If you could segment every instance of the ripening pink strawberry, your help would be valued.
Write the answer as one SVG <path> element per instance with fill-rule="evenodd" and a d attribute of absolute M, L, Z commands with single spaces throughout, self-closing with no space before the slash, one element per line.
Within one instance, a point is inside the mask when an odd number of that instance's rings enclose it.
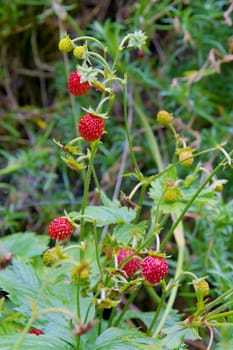
<path fill-rule="evenodd" d="M 125 271 L 128 277 L 132 276 L 134 273 L 138 271 L 141 266 L 141 262 L 140 258 L 138 254 L 136 254 L 131 258 L 124 264 L 124 260 L 131 255 L 135 253 L 134 250 L 128 249 L 121 249 L 118 254 L 117 258 L 118 264 L 121 264 L 123 261 L 123 263 L 120 268 L 124 271 Z"/>
<path fill-rule="evenodd" d="M 144 280 L 148 283 L 152 285 L 156 284 L 163 280 L 168 273 L 168 265 L 165 257 L 155 256 L 152 255 L 145 258 L 142 263 L 142 273 Z"/>

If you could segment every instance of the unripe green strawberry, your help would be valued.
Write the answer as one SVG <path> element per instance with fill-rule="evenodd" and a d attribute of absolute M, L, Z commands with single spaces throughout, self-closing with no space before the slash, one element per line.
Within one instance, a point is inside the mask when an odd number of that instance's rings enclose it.
<path fill-rule="evenodd" d="M 66 217 L 58 217 L 51 222 L 49 226 L 48 231 L 50 237 L 55 240 L 64 240 L 70 236 L 73 232 L 74 230 L 72 225 L 68 220 Z"/>
<path fill-rule="evenodd" d="M 67 33 L 66 37 L 60 40 L 58 46 L 59 50 L 63 52 L 69 52 L 73 50 L 74 46 L 74 45 L 71 40 L 69 35 Z"/>
<path fill-rule="evenodd" d="M 188 167 L 192 165 L 194 161 L 193 155 L 192 153 L 192 149 L 190 148 L 184 148 L 182 149 L 178 149 L 179 160 L 183 166 Z M 186 159 L 187 158 L 189 159 Z"/>
<path fill-rule="evenodd" d="M 168 265 L 166 259 L 166 258 L 159 256 L 154 256 L 152 255 L 145 258 L 142 263 L 142 274 L 144 279 L 148 284 L 153 285 L 158 283 L 165 278 L 168 273 Z"/>
<path fill-rule="evenodd" d="M 217 192 L 222 192 L 223 190 L 223 184 L 222 183 L 218 183 L 215 187 L 214 190 Z"/>
<path fill-rule="evenodd" d="M 58 246 L 56 246 L 46 251 L 43 255 L 43 261 L 46 266 L 51 266 L 59 262 L 64 256 L 60 247 Z"/>
<path fill-rule="evenodd" d="M 74 48 L 73 53 L 73 54 L 76 58 L 81 60 L 82 58 L 83 60 L 85 50 L 86 50 L 85 46 L 78 46 Z"/>
<path fill-rule="evenodd" d="M 145 51 L 141 50 L 138 50 L 137 53 L 137 58 L 139 58 L 139 59 L 144 57 L 146 55 Z"/>
<path fill-rule="evenodd" d="M 164 110 L 162 110 L 157 113 L 157 122 L 158 120 L 159 124 L 164 125 L 164 126 L 169 124 L 170 123 L 172 119 L 172 115 L 168 112 Z"/>
<path fill-rule="evenodd" d="M 71 273 L 72 281 L 85 280 L 89 277 L 90 270 L 90 266 L 89 262 L 85 261 L 83 261 L 72 269 Z"/>
<path fill-rule="evenodd" d="M 180 199 L 182 196 L 177 186 L 172 186 L 174 187 L 169 187 L 165 190 L 164 197 L 165 201 L 170 202 L 175 202 L 175 201 Z"/>
<path fill-rule="evenodd" d="M 82 136 L 86 141 L 91 142 L 98 140 L 102 135 L 104 131 L 104 120 L 91 114 L 85 114 L 80 120 L 78 126 L 80 136 Z"/>
<path fill-rule="evenodd" d="M 88 81 L 82 82 L 81 81 L 81 77 L 80 73 L 76 70 L 70 74 L 68 81 L 68 89 L 71 94 L 76 96 L 80 96 L 88 93 L 91 87 L 91 86 Z"/>
<path fill-rule="evenodd" d="M 196 282 L 195 281 L 195 286 L 201 291 L 203 296 L 207 296 L 209 293 L 209 286 L 208 282 L 204 279 L 202 279 L 200 280 Z"/>
<path fill-rule="evenodd" d="M 134 250 L 130 249 L 121 249 L 118 254 L 117 258 L 118 264 L 122 264 L 120 268 L 124 271 L 125 271 L 128 277 L 132 276 L 136 271 L 138 271 L 141 266 L 141 262 L 140 258 L 138 254 L 136 254 L 125 263 L 124 262 L 125 259 L 131 255 L 135 253 Z"/>

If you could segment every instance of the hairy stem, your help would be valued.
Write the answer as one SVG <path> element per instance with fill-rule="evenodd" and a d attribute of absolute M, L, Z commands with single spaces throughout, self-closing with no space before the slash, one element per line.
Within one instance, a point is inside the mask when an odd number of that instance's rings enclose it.
<path fill-rule="evenodd" d="M 132 302 L 136 296 L 140 287 L 141 286 L 138 286 L 135 291 L 131 294 L 124 306 L 120 313 L 119 317 L 115 320 L 114 325 L 116 328 L 122 319 L 125 313 L 128 309 L 129 306 Z"/>
<path fill-rule="evenodd" d="M 88 194 L 90 183 L 91 174 L 93 169 L 93 165 L 95 153 L 96 153 L 99 142 L 98 140 L 91 143 L 91 147 L 90 158 L 87 172 L 84 185 L 84 190 L 82 202 L 81 211 L 80 230 L 80 240 L 81 242 L 84 241 L 84 224 L 85 224 L 84 220 L 85 206 L 86 208 Z M 80 253 L 80 257 L 83 258 L 83 252 L 81 249 Z"/>
<path fill-rule="evenodd" d="M 175 231 L 175 238 L 177 243 L 178 249 L 178 258 L 176 270 L 174 279 L 176 280 L 181 273 L 183 265 L 184 253 L 185 242 L 184 239 L 183 226 L 179 221 L 179 225 Z M 152 337 L 156 338 L 162 329 L 166 320 L 170 313 L 177 295 L 178 287 L 179 287 L 178 283 L 176 283 L 172 290 L 165 310 L 157 328 Z"/>

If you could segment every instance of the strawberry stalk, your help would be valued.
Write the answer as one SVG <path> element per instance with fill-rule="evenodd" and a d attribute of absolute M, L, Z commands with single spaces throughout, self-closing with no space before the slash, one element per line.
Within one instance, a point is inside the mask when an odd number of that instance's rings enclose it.
<path fill-rule="evenodd" d="M 87 36 L 82 36 L 78 37 L 74 39 L 70 40 L 74 43 L 79 41 L 83 41 L 88 40 L 95 42 L 100 46 L 101 46 L 104 52 L 104 54 L 107 50 L 107 48 L 97 39 L 93 37 Z"/>
<path fill-rule="evenodd" d="M 181 273 L 182 271 L 184 255 L 184 250 L 185 244 L 184 237 L 183 226 L 181 222 L 179 222 L 179 227 L 177 224 L 177 229 L 174 234 L 175 234 L 176 241 L 178 246 L 178 257 L 176 270 L 174 278 L 176 280 Z M 178 290 L 179 286 L 177 282 L 173 288 L 170 295 L 169 299 L 166 305 L 166 308 L 158 325 L 155 331 L 152 336 L 154 338 L 158 336 L 163 327 L 166 320 L 170 313 L 176 297 Z"/>
<path fill-rule="evenodd" d="M 148 186 L 148 184 L 147 183 L 143 183 L 141 187 L 141 189 L 138 202 L 138 208 L 137 210 L 135 219 L 134 219 L 133 223 L 137 223 L 139 219 L 141 212 L 144 198 L 146 190 Z"/>
<path fill-rule="evenodd" d="M 133 301 L 137 295 L 139 290 L 141 286 L 142 285 L 138 285 L 134 292 L 132 293 L 125 304 L 118 317 L 115 321 L 114 323 L 114 327 L 117 327 L 120 322 L 122 319 L 125 313 L 129 308 L 130 305 Z"/>
<path fill-rule="evenodd" d="M 81 212 L 80 229 L 80 241 L 83 242 L 84 240 L 84 217 L 85 209 L 87 202 L 87 198 L 90 184 L 90 180 L 93 167 L 94 158 L 98 147 L 99 141 L 100 140 L 97 140 L 91 143 L 91 149 L 89 163 L 87 172 L 84 185 L 84 190 L 81 208 Z M 84 253 L 81 249 L 80 251 L 80 256 L 81 260 L 82 260 Z"/>
<path fill-rule="evenodd" d="M 162 281 L 162 295 L 159 301 L 159 303 L 155 313 L 152 321 L 149 327 L 148 326 L 147 334 L 150 336 L 153 329 L 155 325 L 161 310 L 164 305 L 165 300 L 167 295 L 165 287 L 165 283 L 166 282 Z"/>
<path fill-rule="evenodd" d="M 101 264 L 100 259 L 100 254 L 98 242 L 97 230 L 96 226 L 96 222 L 95 220 L 93 224 L 94 228 L 94 233 L 95 247 L 96 259 L 100 275 L 100 280 L 103 281 L 103 273 Z"/>

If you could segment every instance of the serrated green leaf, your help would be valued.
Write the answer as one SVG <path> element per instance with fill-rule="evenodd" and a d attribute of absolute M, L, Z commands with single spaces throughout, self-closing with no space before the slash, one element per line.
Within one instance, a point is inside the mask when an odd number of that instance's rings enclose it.
<path fill-rule="evenodd" d="M 233 349 L 233 338 L 231 339 L 222 341 L 218 344 L 217 345 L 216 350 L 226 350 Z"/>
<path fill-rule="evenodd" d="M 194 195 L 199 188 L 199 184 L 193 184 L 187 188 L 179 187 L 180 192 L 182 197 L 173 202 L 169 202 L 163 199 L 162 196 L 164 192 L 165 186 L 165 181 L 169 179 L 170 180 L 177 181 L 176 168 L 171 168 L 163 175 L 153 181 L 152 181 L 149 193 L 150 196 L 164 213 L 178 212 L 184 209 L 186 204 Z M 212 189 L 207 187 L 201 191 L 201 192 L 195 200 L 194 205 L 209 205 L 214 206 L 216 203 L 216 193 Z"/>
<path fill-rule="evenodd" d="M 177 179 L 176 169 L 174 168 L 170 168 L 170 169 L 166 171 L 163 175 L 157 178 L 153 181 L 152 181 L 149 193 L 150 197 L 156 201 L 154 202 L 159 202 L 164 191 L 165 185 L 165 181 L 167 180 L 171 180 L 175 182 Z"/>
<path fill-rule="evenodd" d="M 149 328 L 151 323 L 153 320 L 155 313 L 156 312 L 147 312 L 137 311 L 127 310 L 124 315 L 123 320 L 132 319 L 138 319 L 142 321 L 145 325 L 148 329 Z M 174 310 L 172 309 L 165 323 L 165 327 L 167 327 L 172 326 L 172 325 L 177 323 L 181 320 L 182 316 L 183 315 L 179 315 L 177 310 Z M 155 329 L 156 327 L 156 326 L 160 321 L 162 313 L 162 309 L 159 317 L 156 324 L 155 325 Z"/>
<path fill-rule="evenodd" d="M 187 340 L 194 340 L 198 339 L 197 337 L 196 328 L 195 331 L 191 328 L 186 326 L 182 326 L 177 324 L 170 327 L 166 328 L 163 329 L 163 333 L 167 335 L 163 339 L 164 345 L 166 345 L 170 350 L 175 349 L 179 346 L 182 341 Z"/>
<path fill-rule="evenodd" d="M 163 199 L 162 198 L 165 188 L 165 184 L 166 180 L 172 180 L 174 183 L 177 179 L 177 175 L 176 170 L 175 168 L 171 168 L 167 171 L 161 176 L 153 181 L 152 180 L 151 186 L 149 191 L 149 195 L 155 202 L 155 204 L 159 205 L 160 209 L 165 213 L 178 212 L 184 208 L 185 204 L 183 200 L 179 199 L 174 202 L 168 202 Z"/>
<path fill-rule="evenodd" d="M 161 346 L 159 341 L 145 336 L 144 334 L 140 332 L 135 329 L 123 329 L 113 327 L 108 329 L 104 332 L 98 337 L 94 346 L 93 350 L 141 350 L 152 349 L 152 345 L 154 350 L 161 350 Z"/>
<path fill-rule="evenodd" d="M 49 283 L 53 276 L 45 276 L 45 280 L 40 280 L 30 265 L 28 265 L 21 261 L 17 261 L 11 266 L 4 270 L 0 271 L 0 284 L 3 290 L 9 293 L 8 298 L 16 305 L 11 307 L 22 315 L 28 320 L 31 316 L 31 301 L 36 303 L 38 311 L 48 308 L 59 308 L 68 310 L 76 315 L 77 306 L 76 303 L 76 286 L 72 284 L 68 284 L 62 281 L 58 283 Z M 57 334 L 65 339 L 70 336 L 73 330 L 73 327 L 70 323 L 70 317 L 58 312 L 50 312 L 39 318 L 38 322 L 43 326 L 42 330 L 46 329 L 51 333 Z M 80 305 L 81 317 L 84 321 L 87 310 L 90 306 L 87 322 L 94 318 L 94 308 L 90 298 L 82 298 L 80 295 Z"/>
<path fill-rule="evenodd" d="M 90 216 L 96 220 L 96 223 L 98 227 L 104 226 L 108 224 L 123 223 L 129 223 L 135 218 L 136 214 L 136 212 L 132 209 L 125 207 L 119 207 L 117 203 L 115 206 L 108 207 L 104 206 L 92 206 L 87 207 L 84 214 Z"/>
<path fill-rule="evenodd" d="M 32 232 L 27 232 L 23 233 L 17 233 L 6 236 L 0 239 L 0 242 L 6 250 L 10 252 L 14 257 L 17 256 L 24 258 L 24 260 L 28 260 L 28 258 L 30 258 L 41 255 L 46 249 L 47 249 L 49 241 L 49 236 L 45 235 L 38 235 Z"/>
<path fill-rule="evenodd" d="M 116 202 L 111 201 L 107 196 L 101 189 L 98 193 L 99 193 L 100 197 L 101 200 L 104 206 L 110 207 L 114 207 Z"/>
<path fill-rule="evenodd" d="M 119 202 L 117 201 L 112 201 L 107 197 L 103 191 L 100 191 L 100 199 L 104 205 L 96 206 L 87 206 L 85 210 L 85 222 L 91 222 L 96 221 L 96 226 L 101 227 L 110 224 L 130 223 L 135 217 L 137 213 L 133 209 L 125 207 L 120 207 Z M 68 214 L 73 218 L 78 217 L 82 214 L 75 212 L 73 212 Z"/>
<path fill-rule="evenodd" d="M 87 222 L 91 222 L 95 221 L 97 226 L 100 227 L 110 224 L 130 223 L 135 217 L 136 213 L 134 210 L 126 207 L 120 207 L 116 204 L 110 207 L 104 206 L 87 206 L 85 210 L 85 221 Z M 72 217 L 77 217 L 81 216 L 80 212 L 73 212 L 68 214 Z"/>
<path fill-rule="evenodd" d="M 50 350 L 71 350 L 75 348 L 73 346 L 58 338 L 58 336 L 42 335 L 38 336 L 29 334 L 27 334 L 24 339 L 23 344 L 17 349 L 20 350 L 45 350 L 43 349 Z M 2 350 L 12 350 L 12 349 L 19 337 L 21 333 L 17 334 L 16 334 L 8 336 L 1 336 L 1 342 L 0 340 L 1 345 L 0 345 Z"/>
<path fill-rule="evenodd" d="M 140 241 L 144 236 L 144 235 L 146 228 L 147 223 L 144 221 L 143 221 L 136 225 L 134 224 L 118 224 L 114 231 L 114 237 L 115 235 L 118 242 L 126 245 L 130 243 L 135 235 L 137 239 L 137 241 Z"/>
<path fill-rule="evenodd" d="M 4 270 L 0 271 L 0 282 L 1 288 L 5 291 L 9 293 L 9 297 L 16 305 L 20 305 L 22 298 L 34 299 L 37 295 L 40 285 L 39 280 L 31 266 L 19 261 L 15 261 L 11 266 Z"/>

